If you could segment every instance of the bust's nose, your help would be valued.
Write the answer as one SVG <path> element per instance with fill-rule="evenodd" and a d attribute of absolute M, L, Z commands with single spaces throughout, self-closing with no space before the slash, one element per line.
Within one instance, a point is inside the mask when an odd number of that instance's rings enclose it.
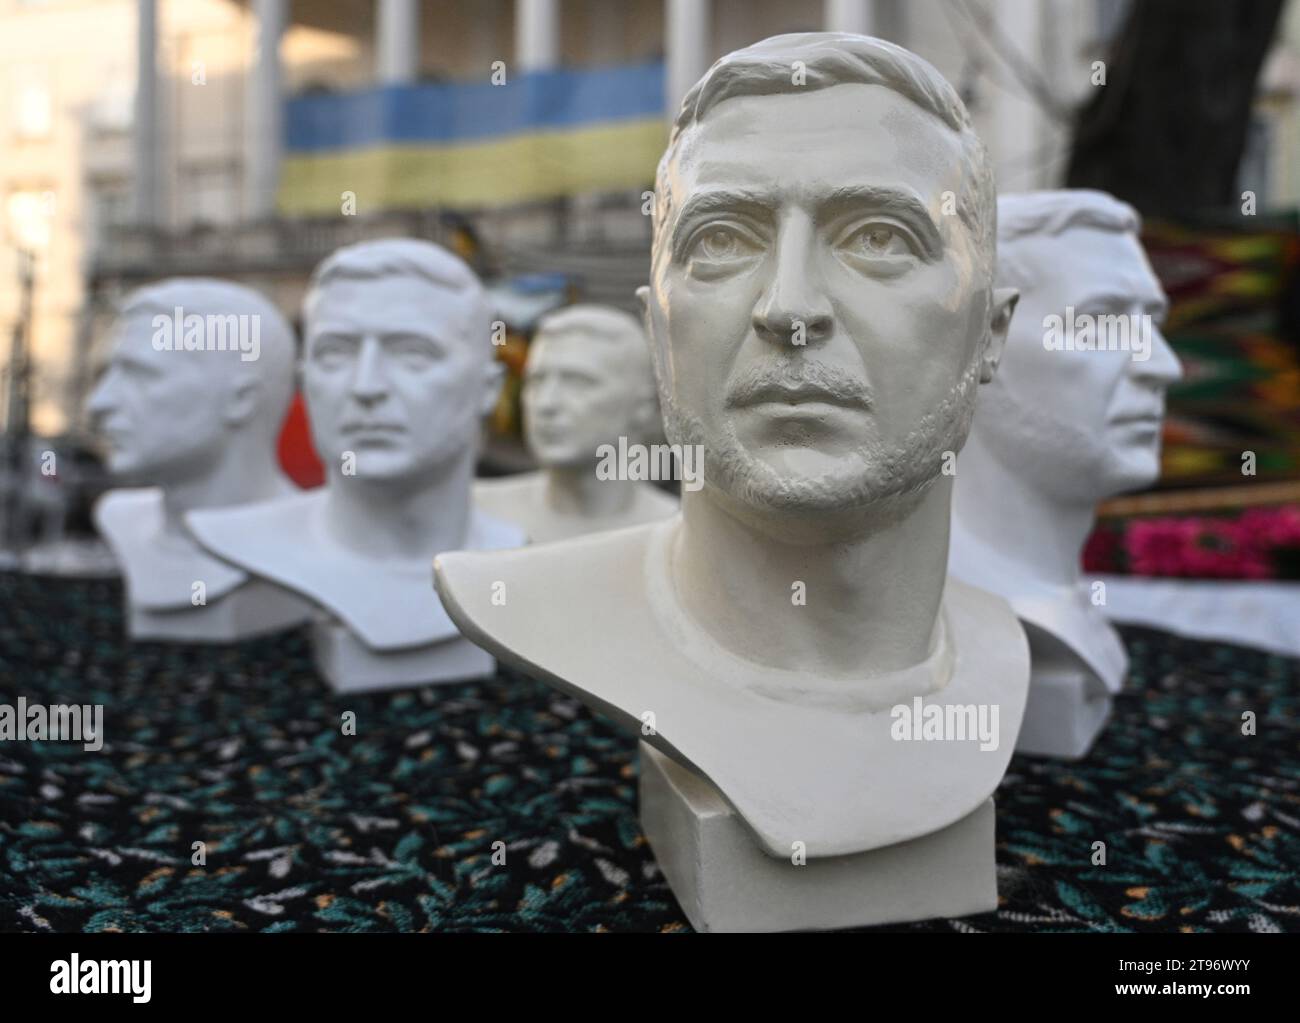
<path fill-rule="evenodd" d="M 761 339 L 781 345 L 799 346 L 818 343 L 830 337 L 833 329 L 833 311 L 817 269 L 814 225 L 805 214 L 788 217 L 779 227 L 768 282 L 758 300 L 752 318 L 752 326 Z"/>
<path fill-rule="evenodd" d="M 364 404 L 372 404 L 383 398 L 388 393 L 388 382 L 384 367 L 383 353 L 377 337 L 368 336 L 363 339 L 350 389 L 352 396 Z"/>
<path fill-rule="evenodd" d="M 86 412 L 92 422 L 98 423 L 115 411 L 119 405 L 120 379 L 115 367 L 110 365 L 105 371 L 86 402 Z"/>

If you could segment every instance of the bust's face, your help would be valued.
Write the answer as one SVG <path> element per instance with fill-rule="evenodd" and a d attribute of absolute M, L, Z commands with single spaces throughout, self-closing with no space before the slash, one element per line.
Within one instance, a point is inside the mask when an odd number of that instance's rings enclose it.
<path fill-rule="evenodd" d="M 666 177 L 673 190 L 671 221 L 656 225 L 655 261 L 646 310 L 659 364 L 661 399 L 672 440 L 704 445 L 705 484 L 745 504 L 769 509 L 837 510 L 913 489 L 940 474 L 945 450 L 959 450 L 965 436 L 991 313 L 991 289 L 978 264 L 977 242 L 957 215 L 944 215 L 945 193 L 963 196 L 962 138 L 937 118 L 884 87 L 850 84 L 802 93 L 730 98 L 715 106 L 684 138 Z"/>
<path fill-rule="evenodd" d="M 1168 302 L 1135 235 L 1076 225 L 1057 235 L 1026 236 L 1009 243 L 1018 267 L 1028 274 L 1011 324 L 1005 358 L 976 415 L 975 430 L 1008 468 L 1023 471 L 1059 499 L 1089 503 L 1150 484 L 1159 476 L 1161 431 L 1165 389 L 1181 375 L 1180 364 L 1160 332 Z M 1044 346 L 1052 316 L 1069 328 L 1068 307 L 1073 307 L 1075 325 L 1114 323 L 1099 317 L 1149 318 L 1149 357 L 1137 360 L 1132 350 L 1071 350 Z"/>
<path fill-rule="evenodd" d="M 153 316 L 172 314 L 148 306 L 128 309 L 117 321 L 111 357 L 86 406 L 94 428 L 108 448 L 108 470 L 120 479 L 163 486 L 203 477 L 217 465 L 227 439 L 224 411 L 234 382 L 227 353 L 153 349 Z"/>
<path fill-rule="evenodd" d="M 597 461 L 597 448 L 625 435 L 632 444 L 641 441 L 637 417 L 646 403 L 644 392 L 647 381 L 628 376 L 631 361 L 621 347 L 628 342 L 596 337 L 580 326 L 568 326 L 540 332 L 530 346 L 523 387 L 524 426 L 529 447 L 539 464 L 547 468 L 583 466 Z"/>
<path fill-rule="evenodd" d="M 332 279 L 317 291 L 308 309 L 303 371 L 305 398 L 315 444 L 332 477 L 342 475 L 349 460 L 356 478 L 381 480 L 402 479 L 434 471 L 462 455 L 476 437 L 485 381 L 482 363 L 486 357 L 472 347 L 487 344 L 485 324 L 473 324 L 471 304 L 457 294 L 414 277 L 397 275 L 378 279 Z"/>

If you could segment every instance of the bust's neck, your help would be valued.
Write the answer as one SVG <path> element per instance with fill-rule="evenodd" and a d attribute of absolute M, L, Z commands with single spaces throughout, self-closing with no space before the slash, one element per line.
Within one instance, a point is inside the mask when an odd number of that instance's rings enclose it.
<path fill-rule="evenodd" d="M 212 466 L 190 478 L 161 483 L 163 514 L 161 529 L 165 538 L 193 542 L 184 522 L 185 513 L 194 510 L 248 504 L 286 495 L 294 491 L 294 487 L 281 472 L 271 453 L 251 444 L 234 444 Z"/>
<path fill-rule="evenodd" d="M 906 502 L 890 502 L 850 524 L 838 523 L 819 533 L 815 526 L 793 541 L 786 530 L 740 520 L 706 489 L 683 493 L 681 521 L 673 548 L 671 571 L 684 610 L 719 642 L 740 656 L 767 665 L 821 676 L 860 680 L 869 675 L 912 667 L 930 655 L 937 633 L 937 618 L 945 584 L 950 507 L 950 480 L 942 477 Z"/>
<path fill-rule="evenodd" d="M 557 515 L 584 518 L 605 518 L 627 513 L 635 504 L 638 482 L 630 480 L 608 480 L 598 478 L 593 464 L 555 466 L 544 469 L 543 503 L 547 511 Z"/>
<path fill-rule="evenodd" d="M 958 461 L 953 501 L 954 531 L 954 568 L 969 582 L 1011 597 L 1060 590 L 1075 591 L 1081 578 L 1080 553 L 1095 520 L 1094 506 L 1055 499 L 1021 473 L 1007 467 L 973 432 Z M 997 579 L 981 580 L 975 573 L 980 564 L 996 565 Z"/>
<path fill-rule="evenodd" d="M 436 470 L 394 480 L 347 476 L 331 468 L 323 514 L 326 531 L 333 541 L 363 557 L 397 561 L 427 561 L 443 551 L 462 549 L 468 536 L 470 520 L 470 487 L 473 476 L 475 452 L 467 449 L 460 457 Z"/>

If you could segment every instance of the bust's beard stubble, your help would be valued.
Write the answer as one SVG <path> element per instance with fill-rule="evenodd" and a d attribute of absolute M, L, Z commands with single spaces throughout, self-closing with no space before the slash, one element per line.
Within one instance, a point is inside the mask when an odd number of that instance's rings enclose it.
<path fill-rule="evenodd" d="M 704 480 L 739 504 L 763 513 L 834 513 L 875 505 L 895 508 L 900 515 L 915 506 L 942 473 L 947 452 L 955 457 L 965 442 L 974 414 L 981 362 L 978 357 L 969 364 L 945 397 L 900 441 L 891 445 L 878 441 L 863 445 L 844 457 L 843 466 L 814 477 L 784 476 L 745 449 L 729 419 L 712 436 L 698 416 L 677 406 L 670 394 L 661 394 L 666 436 L 675 444 L 701 445 L 704 452 Z"/>

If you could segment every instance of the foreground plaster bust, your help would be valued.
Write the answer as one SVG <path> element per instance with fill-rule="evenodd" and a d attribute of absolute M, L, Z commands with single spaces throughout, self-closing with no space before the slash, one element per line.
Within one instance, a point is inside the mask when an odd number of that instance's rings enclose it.
<path fill-rule="evenodd" d="M 526 441 L 542 471 L 502 479 L 480 480 L 475 485 L 475 503 L 485 511 L 521 525 L 531 541 L 543 542 L 650 522 L 674 514 L 678 503 L 669 495 L 647 483 L 631 479 L 603 478 L 599 471 L 602 452 L 624 446 L 652 444 L 659 423 L 654 376 L 643 326 L 633 317 L 609 306 L 577 305 L 550 314 L 542 320 L 528 351 L 522 398 Z"/>
<path fill-rule="evenodd" d="M 460 259 L 430 243 L 402 238 L 361 243 L 338 250 L 315 270 L 304 303 L 305 344 L 302 371 L 305 399 L 315 445 L 327 471 L 326 486 L 297 496 L 227 512 L 191 515 L 189 524 L 204 546 L 221 558 L 300 593 L 326 612 L 315 630 L 316 663 L 336 689 L 377 688 L 491 673 L 491 660 L 462 639 L 429 587 L 430 563 L 436 553 L 450 549 L 510 546 L 523 542 L 519 529 L 473 510 L 470 495 L 481 418 L 495 401 L 501 369 L 492 356 L 486 300 L 478 279 Z"/>
<path fill-rule="evenodd" d="M 189 510 L 238 505 L 286 495 L 296 491 L 277 466 L 276 441 L 292 396 L 294 344 L 290 325 L 269 301 L 248 287 L 208 278 L 175 278 L 134 291 L 126 298 L 115 324 L 112 350 L 105 371 L 87 403 L 92 425 L 107 447 L 107 467 L 118 481 L 147 486 L 109 491 L 95 506 L 95 524 L 118 558 L 125 578 L 130 632 L 137 639 L 230 641 L 304 621 L 307 606 L 276 589 L 251 581 L 247 573 L 202 551 L 183 519 Z"/>
<path fill-rule="evenodd" d="M 950 567 L 953 575 L 1006 596 L 1027 628 L 1032 651 L 1033 683 L 1019 749 L 1069 758 L 1083 755 L 1097 735 L 1128 669 L 1125 650 L 1081 572 L 1080 554 L 1101 500 L 1151 484 L 1159 476 L 1164 390 L 1180 376 L 1180 365 L 1159 331 L 1168 304 L 1141 247 L 1135 210 L 1107 194 L 1086 189 L 1003 195 L 999 201 L 999 284 L 1020 291 L 1001 370 L 980 398 L 971 434 L 957 465 Z"/>
<path fill-rule="evenodd" d="M 668 437 L 674 443 L 703 446 L 704 486 L 683 494 L 681 515 L 656 524 L 500 554 L 444 554 L 435 563 L 439 591 L 466 634 L 507 660 L 636 729 L 645 741 L 714 786 L 771 858 L 843 858 L 935 832 L 986 807 L 1006 767 L 1025 699 L 1028 667 L 1024 636 L 1005 601 L 946 578 L 951 479 L 941 474 L 945 453 L 963 445 L 979 383 L 992 379 L 1015 296 L 993 287 L 995 193 L 984 150 L 953 88 L 917 56 L 883 41 L 839 33 L 778 36 L 722 58 L 686 97 L 657 176 L 650 287 L 641 290 Z M 915 700 L 1000 707 L 1002 743 L 991 752 L 974 743 L 896 741 L 891 709 Z M 492 581 L 503 581 L 509 600 L 493 604 Z M 991 831 L 984 856 L 992 874 Z"/>

